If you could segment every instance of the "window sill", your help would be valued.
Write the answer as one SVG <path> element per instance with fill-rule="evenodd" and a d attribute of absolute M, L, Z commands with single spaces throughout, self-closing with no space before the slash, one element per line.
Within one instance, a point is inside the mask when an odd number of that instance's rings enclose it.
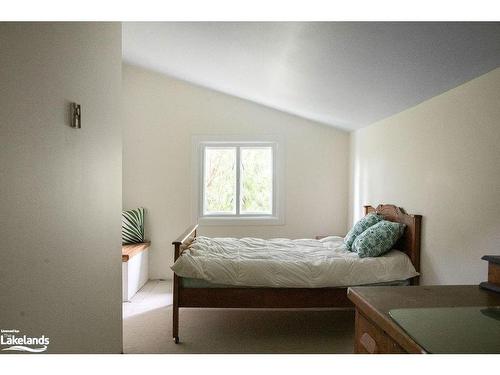
<path fill-rule="evenodd" d="M 200 225 L 212 226 L 210 225 L 239 226 L 237 225 L 246 226 L 255 226 L 278 225 L 284 225 L 284 219 L 276 216 L 255 217 L 209 217 L 206 216 L 197 218 Z"/>

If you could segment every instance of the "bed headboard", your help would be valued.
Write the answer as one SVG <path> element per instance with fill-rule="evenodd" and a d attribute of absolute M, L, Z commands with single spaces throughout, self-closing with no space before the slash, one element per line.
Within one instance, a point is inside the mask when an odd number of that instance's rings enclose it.
<path fill-rule="evenodd" d="M 421 229 L 421 225 L 422 215 L 417 215 L 407 214 L 403 209 L 394 205 L 386 204 L 380 204 L 377 208 L 367 205 L 363 206 L 365 215 L 372 212 L 375 212 L 383 216 L 385 220 L 407 224 L 403 236 L 398 241 L 394 247 L 407 254 L 411 260 L 417 272 L 420 272 L 420 251 Z M 418 278 L 416 278 L 413 283 L 418 283 Z"/>

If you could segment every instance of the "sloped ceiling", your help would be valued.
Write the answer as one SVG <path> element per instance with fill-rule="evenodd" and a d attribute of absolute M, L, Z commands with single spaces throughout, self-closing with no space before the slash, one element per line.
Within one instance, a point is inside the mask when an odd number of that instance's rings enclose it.
<path fill-rule="evenodd" d="M 123 57 L 125 62 L 161 72 L 174 77 L 287 112 L 347 130 L 354 130 L 404 110 L 500 66 L 500 23 L 449 23 L 333 22 L 253 22 L 249 23 L 233 22 L 124 22 L 123 27 Z"/>

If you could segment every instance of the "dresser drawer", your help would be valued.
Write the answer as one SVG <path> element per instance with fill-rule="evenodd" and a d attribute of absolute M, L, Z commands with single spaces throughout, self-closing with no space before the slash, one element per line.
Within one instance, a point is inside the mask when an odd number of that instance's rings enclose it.
<path fill-rule="evenodd" d="M 355 353 L 360 354 L 389 354 L 404 353 L 406 352 L 382 330 L 374 324 L 360 312 L 356 311 L 355 344 Z"/>

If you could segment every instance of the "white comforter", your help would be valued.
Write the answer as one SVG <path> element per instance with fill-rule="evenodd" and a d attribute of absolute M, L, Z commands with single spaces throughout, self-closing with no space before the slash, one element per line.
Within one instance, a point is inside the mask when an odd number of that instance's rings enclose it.
<path fill-rule="evenodd" d="M 341 237 L 327 237 L 321 240 L 303 239 L 293 240 L 280 238 L 268 240 L 253 238 L 210 238 L 200 236 L 184 251 L 171 268 L 178 276 L 202 279 L 214 283 L 241 286 L 272 287 L 303 287 L 307 288 L 322 287 L 350 286 L 404 280 L 418 275 L 408 256 L 400 251 L 393 250 L 382 256 L 374 258 L 359 258 L 357 254 L 347 250 Z"/>

